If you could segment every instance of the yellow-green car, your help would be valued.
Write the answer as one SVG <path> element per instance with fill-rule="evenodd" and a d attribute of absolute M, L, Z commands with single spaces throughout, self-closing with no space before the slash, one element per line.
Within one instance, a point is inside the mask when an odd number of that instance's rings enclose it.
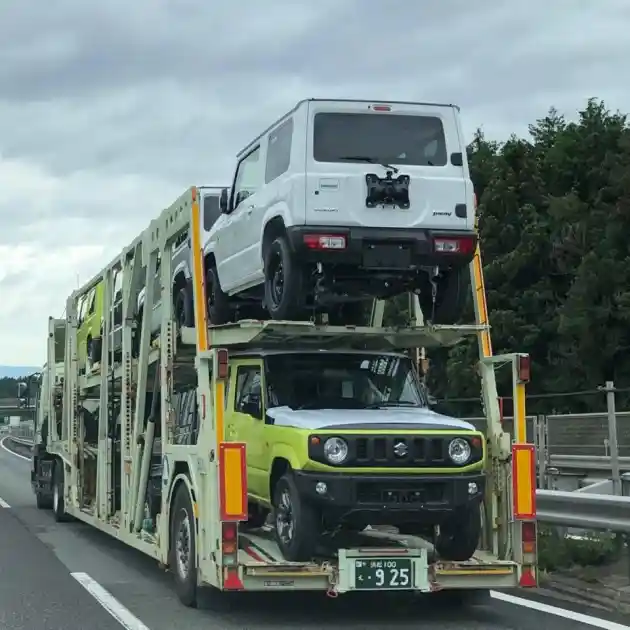
<path fill-rule="evenodd" d="M 77 306 L 77 349 L 79 369 L 83 371 L 89 358 L 90 363 L 100 360 L 100 350 L 102 323 L 104 283 L 101 281 L 91 288 L 78 299 Z"/>
<path fill-rule="evenodd" d="M 435 541 L 436 553 L 446 560 L 465 561 L 476 551 L 481 529 L 480 508 L 484 492 L 485 436 L 467 422 L 435 413 L 429 408 L 426 392 L 419 381 L 412 360 L 402 353 L 306 350 L 232 354 L 225 417 L 226 439 L 246 442 L 250 527 L 261 527 L 272 510 L 277 542 L 287 560 L 300 561 L 312 559 L 323 534 L 346 530 L 362 531 L 366 526 L 392 525 L 403 534 L 426 536 Z"/>

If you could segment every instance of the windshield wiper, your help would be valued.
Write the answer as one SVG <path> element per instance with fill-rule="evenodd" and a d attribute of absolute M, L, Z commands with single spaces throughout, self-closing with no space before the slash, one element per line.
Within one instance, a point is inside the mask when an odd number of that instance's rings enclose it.
<path fill-rule="evenodd" d="M 421 407 L 421 404 L 419 403 L 408 401 L 382 401 L 366 405 L 365 409 L 376 409 L 386 407 Z"/>
<path fill-rule="evenodd" d="M 372 164 L 378 164 L 384 167 L 384 168 L 392 170 L 394 173 L 398 173 L 399 169 L 391 165 L 372 157 L 366 156 L 343 156 L 338 159 L 352 161 L 364 162 Z"/>

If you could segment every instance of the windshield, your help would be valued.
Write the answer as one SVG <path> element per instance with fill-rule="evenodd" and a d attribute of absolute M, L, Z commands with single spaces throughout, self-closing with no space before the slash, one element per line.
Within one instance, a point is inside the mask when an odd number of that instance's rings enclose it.
<path fill-rule="evenodd" d="M 317 113 L 314 118 L 314 159 L 319 162 L 357 162 L 359 157 L 376 163 L 385 164 L 432 166 L 444 166 L 447 162 L 447 151 L 443 126 L 440 118 L 428 116 L 364 113 Z"/>
<path fill-rule="evenodd" d="M 268 408 L 287 406 L 293 409 L 352 409 L 381 408 L 385 406 L 425 407 L 426 403 L 411 360 L 405 356 L 370 354 L 297 353 L 282 355 L 273 355 L 266 358 L 266 377 Z"/>

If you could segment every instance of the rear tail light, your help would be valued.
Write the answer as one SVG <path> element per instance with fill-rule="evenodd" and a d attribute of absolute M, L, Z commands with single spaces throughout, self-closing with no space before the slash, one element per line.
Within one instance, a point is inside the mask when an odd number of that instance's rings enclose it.
<path fill-rule="evenodd" d="M 318 250 L 338 250 L 346 248 L 346 238 L 342 235 L 320 234 L 306 234 L 303 238 L 304 243 L 309 249 Z"/>
<path fill-rule="evenodd" d="M 433 238 L 434 247 L 434 251 L 438 253 L 451 254 L 468 254 L 474 251 L 475 240 L 473 236 L 460 236 L 446 237 L 439 236 Z"/>

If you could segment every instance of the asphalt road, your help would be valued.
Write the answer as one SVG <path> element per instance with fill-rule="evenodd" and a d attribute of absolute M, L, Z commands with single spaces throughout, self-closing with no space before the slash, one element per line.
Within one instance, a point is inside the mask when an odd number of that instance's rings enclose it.
<path fill-rule="evenodd" d="M 0 448 L 0 504 L 10 507 L 0 507 L 0 629 L 5 630 L 120 630 L 123 626 L 135 630 L 171 630 L 175 627 L 185 627 L 191 630 L 242 630 L 257 629 L 293 630 L 324 627 L 328 630 L 356 630 L 394 628 L 401 630 L 457 630 L 583 630 L 595 628 L 610 630 L 630 629 L 623 621 L 569 602 L 539 597 L 508 602 L 495 597 L 485 604 L 462 610 L 453 609 L 441 602 L 425 598 L 384 598 L 363 594 L 342 596 L 333 600 L 322 594 L 236 594 L 217 603 L 211 591 L 205 594 L 197 610 L 187 609 L 179 603 L 171 588 L 171 579 L 152 560 L 81 523 L 55 523 L 50 512 L 37 510 L 29 483 L 29 462 Z M 117 621 L 98 601 L 104 602 L 122 622 Z M 542 603 L 543 611 L 531 608 Z"/>

